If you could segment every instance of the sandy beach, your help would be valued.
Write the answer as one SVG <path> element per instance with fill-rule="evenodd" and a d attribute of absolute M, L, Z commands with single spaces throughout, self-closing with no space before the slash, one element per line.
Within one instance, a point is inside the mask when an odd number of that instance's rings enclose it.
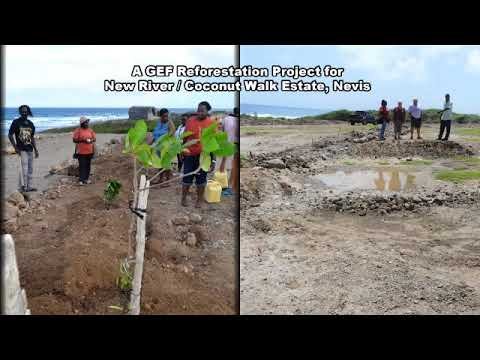
<path fill-rule="evenodd" d="M 34 160 L 33 185 L 40 191 L 44 191 L 56 180 L 57 176 L 48 174 L 51 167 L 60 164 L 64 161 L 72 159 L 74 149 L 74 145 L 71 138 L 71 133 L 53 134 L 44 134 L 40 133 L 37 141 L 37 145 L 39 152 L 39 158 Z M 19 178 L 20 164 L 18 155 L 10 155 L 2 154 L 3 163 L 2 166 L 3 174 L 2 179 L 3 195 L 5 199 L 12 193 L 17 190 Z M 97 134 L 97 151 L 101 151 L 104 145 L 112 139 L 121 139 L 122 134 Z M 4 137 L 4 145 L 9 144 L 8 138 Z"/>

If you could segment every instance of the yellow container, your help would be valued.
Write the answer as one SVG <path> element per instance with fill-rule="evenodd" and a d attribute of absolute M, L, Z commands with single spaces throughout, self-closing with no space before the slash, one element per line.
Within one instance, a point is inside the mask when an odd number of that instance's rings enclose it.
<path fill-rule="evenodd" d="M 219 182 L 212 180 L 208 180 L 204 195 L 205 200 L 209 203 L 216 203 L 220 202 L 221 199 L 222 187 Z"/>
<path fill-rule="evenodd" d="M 214 181 L 216 181 L 221 185 L 222 189 L 228 188 L 228 176 L 226 171 L 224 172 L 222 172 L 218 171 L 214 173 Z"/>

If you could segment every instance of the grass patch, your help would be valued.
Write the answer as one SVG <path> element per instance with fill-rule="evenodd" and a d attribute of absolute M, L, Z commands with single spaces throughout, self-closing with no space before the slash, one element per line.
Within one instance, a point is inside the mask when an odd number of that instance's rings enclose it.
<path fill-rule="evenodd" d="M 355 162 L 350 160 L 346 160 L 342 162 L 344 165 L 354 165 L 355 163 Z"/>
<path fill-rule="evenodd" d="M 456 132 L 461 135 L 474 136 L 480 136 L 480 128 L 461 128 L 456 130 Z"/>
<path fill-rule="evenodd" d="M 390 162 L 386 161 L 380 161 L 376 163 L 379 165 L 385 166 L 390 165 Z"/>
<path fill-rule="evenodd" d="M 434 162 L 430 160 L 413 160 L 411 161 L 402 161 L 401 160 L 400 165 L 410 165 L 414 166 L 423 165 L 430 165 Z"/>
<path fill-rule="evenodd" d="M 472 180 L 480 180 L 480 171 L 472 170 L 445 170 L 439 172 L 435 174 L 435 178 L 439 180 L 445 181 L 456 182 L 460 182 Z"/>

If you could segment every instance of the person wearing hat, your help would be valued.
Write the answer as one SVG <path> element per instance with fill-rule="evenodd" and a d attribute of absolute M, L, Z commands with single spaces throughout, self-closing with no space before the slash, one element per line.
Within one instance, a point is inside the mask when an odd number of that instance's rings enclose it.
<path fill-rule="evenodd" d="M 89 184 L 92 182 L 89 179 L 91 167 L 91 161 L 93 157 L 95 150 L 94 146 L 96 139 L 96 135 L 94 131 L 89 128 L 89 119 L 83 116 L 80 119 L 80 127 L 75 130 L 73 134 L 73 141 L 76 145 L 75 146 L 75 156 L 78 160 L 79 164 L 79 184 L 82 185 Z"/>

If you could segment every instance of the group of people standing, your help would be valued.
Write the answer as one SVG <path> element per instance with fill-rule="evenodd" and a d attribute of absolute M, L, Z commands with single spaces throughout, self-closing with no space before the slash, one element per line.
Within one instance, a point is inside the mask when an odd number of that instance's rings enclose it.
<path fill-rule="evenodd" d="M 401 140 L 401 130 L 406 120 L 407 111 L 410 116 L 411 123 L 410 130 L 410 139 L 413 140 L 415 128 L 417 133 L 417 139 L 422 139 L 420 132 L 422 121 L 422 110 L 418 105 L 418 100 L 413 98 L 413 102 L 406 111 L 402 106 L 402 102 L 398 102 L 397 106 L 390 112 L 387 107 L 387 100 L 382 100 L 378 113 L 378 122 L 380 126 L 379 131 L 379 141 L 385 141 L 385 131 L 391 120 L 393 121 L 394 131 L 394 136 L 395 140 Z M 450 95 L 446 93 L 442 111 L 437 114 L 441 114 L 440 121 L 440 129 L 438 137 L 438 140 L 448 141 L 451 129 L 452 113 L 452 107 L 453 105 L 450 99 Z M 445 137 L 442 136 L 446 129 Z"/>
<path fill-rule="evenodd" d="M 159 111 L 159 121 L 157 125 L 154 129 L 150 141 L 151 144 L 155 142 L 161 137 L 166 134 L 175 135 L 179 140 L 184 132 L 191 132 L 191 135 L 183 139 L 184 143 L 193 140 L 199 140 L 202 130 L 212 125 L 215 121 L 210 115 L 211 106 L 206 100 L 199 103 L 196 113 L 186 113 L 181 116 L 181 124 L 176 128 L 173 122 L 169 117 L 169 110 L 164 108 Z M 183 171 L 182 186 L 182 193 L 181 204 L 187 207 L 187 197 L 195 180 L 197 196 L 195 207 L 200 207 L 203 200 L 204 193 L 207 182 L 207 173 L 201 169 L 197 172 L 194 172 L 200 167 L 200 155 L 203 150 L 199 142 L 188 147 L 185 152 L 177 156 L 178 164 L 178 173 Z M 223 195 L 228 196 L 238 191 L 238 186 L 239 156 L 237 151 L 236 155 L 228 158 L 222 158 L 218 166 L 215 156 L 211 153 L 212 161 L 210 171 L 217 169 L 222 172 L 229 171 L 229 187 L 223 191 Z M 234 108 L 234 111 L 222 119 L 218 124 L 219 128 L 227 133 L 229 140 L 238 147 L 239 141 L 239 108 Z M 171 171 L 166 170 L 162 172 L 158 179 L 159 183 L 169 181 L 172 175 Z"/>
<path fill-rule="evenodd" d="M 29 116 L 33 117 L 32 111 L 28 105 L 23 105 L 19 107 L 20 117 L 14 120 L 10 127 L 8 137 L 17 154 L 20 154 L 22 171 L 20 175 L 19 188 L 22 192 L 37 191 L 32 185 L 33 171 L 33 155 L 38 159 L 39 153 L 35 141 L 35 127 Z M 205 101 L 198 103 L 197 112 L 183 114 L 180 125 L 176 128 L 173 122 L 169 117 L 169 110 L 164 108 L 159 111 L 159 121 L 154 129 L 149 143 L 151 144 L 167 133 L 180 139 L 185 131 L 192 133 L 183 139 L 184 144 L 194 139 L 200 140 L 201 131 L 216 122 L 210 115 L 211 105 Z M 189 146 L 183 153 L 178 155 L 178 173 L 183 171 L 182 186 L 182 197 L 181 202 L 183 206 L 187 206 L 187 195 L 195 180 L 197 195 L 196 207 L 200 207 L 202 202 L 207 181 L 207 172 L 200 170 L 196 172 L 200 165 L 201 144 L 198 142 Z M 72 139 L 75 145 L 74 158 L 79 160 L 79 185 L 86 185 L 91 183 L 90 178 L 91 162 L 96 152 L 96 133 L 89 127 L 90 119 L 82 116 L 80 120 L 80 126 L 73 132 Z M 217 169 L 222 172 L 229 171 L 229 186 L 222 194 L 226 196 L 238 193 L 239 155 L 238 151 L 234 156 L 227 158 L 222 158 L 218 166 L 214 155 L 212 154 L 212 163 L 210 171 Z M 239 143 L 239 108 L 235 108 L 233 112 L 229 114 L 218 122 L 218 128 L 226 132 L 229 140 L 234 143 L 238 150 Z M 163 171 L 158 179 L 160 183 L 167 181 L 172 177 L 171 171 Z"/>

